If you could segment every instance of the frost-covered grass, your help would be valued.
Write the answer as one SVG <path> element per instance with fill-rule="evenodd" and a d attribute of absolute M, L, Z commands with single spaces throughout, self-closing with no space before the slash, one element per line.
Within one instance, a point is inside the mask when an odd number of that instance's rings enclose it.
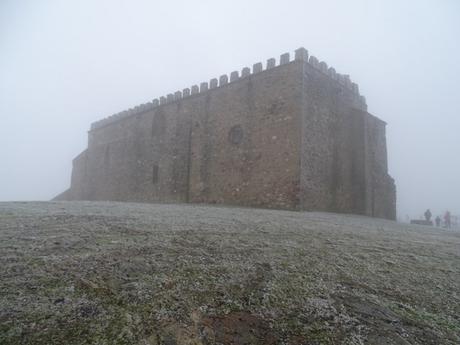
<path fill-rule="evenodd" d="M 188 205 L 162 205 L 97 202 L 52 202 L 48 203 L 0 203 L 0 344 L 297 344 L 460 344 L 460 232 L 400 224 L 388 221 L 344 215 Z"/>

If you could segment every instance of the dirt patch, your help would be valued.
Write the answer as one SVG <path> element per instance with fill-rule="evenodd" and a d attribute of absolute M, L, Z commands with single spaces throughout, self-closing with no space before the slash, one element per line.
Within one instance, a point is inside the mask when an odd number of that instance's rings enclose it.
<path fill-rule="evenodd" d="M 250 344 L 257 345 L 268 345 L 277 344 L 278 337 L 267 322 L 258 316 L 242 312 L 236 312 L 228 315 L 204 318 L 200 323 L 199 330 L 203 337 L 203 344 L 209 344 L 238 345 Z"/>

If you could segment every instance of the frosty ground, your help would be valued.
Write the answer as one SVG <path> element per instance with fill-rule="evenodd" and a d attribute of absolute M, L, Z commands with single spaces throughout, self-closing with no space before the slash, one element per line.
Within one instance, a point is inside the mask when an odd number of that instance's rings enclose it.
<path fill-rule="evenodd" d="M 418 344 L 460 344 L 460 232 L 405 224 L 356 216 L 316 213 L 190 205 L 163 205 L 103 202 L 32 202 L 28 203 L 0 203 L 0 344 L 178 344 Z"/>

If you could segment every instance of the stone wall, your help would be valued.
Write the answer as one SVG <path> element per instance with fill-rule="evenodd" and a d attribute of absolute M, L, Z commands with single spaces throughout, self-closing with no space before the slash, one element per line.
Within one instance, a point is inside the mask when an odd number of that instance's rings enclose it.
<path fill-rule="evenodd" d="M 193 119 L 191 155 L 190 202 L 218 203 L 292 209 L 298 207 L 298 190 L 300 134 L 299 128 L 300 120 L 300 103 L 301 91 L 300 64 L 291 63 L 246 77 L 196 98 L 189 106 Z"/>
<path fill-rule="evenodd" d="M 89 134 L 88 149 L 74 159 L 71 190 L 63 196 L 75 199 L 153 202 L 179 202 L 216 203 L 273 208 L 330 211 L 362 214 L 395 219 L 395 193 L 393 180 L 388 176 L 384 122 L 368 114 L 364 97 L 360 96 L 358 88 L 348 76 L 339 74 L 301 48 L 297 50 L 293 62 L 288 54 L 283 54 L 277 66 L 275 59 L 268 59 L 264 70 L 262 63 L 227 75 L 160 98 L 92 124 Z"/>
<path fill-rule="evenodd" d="M 86 199 L 88 196 L 88 188 L 89 190 L 88 181 L 88 175 L 87 171 L 88 167 L 87 161 L 88 155 L 88 150 L 85 150 L 73 159 L 72 166 L 71 186 L 70 193 L 70 198 L 75 200 Z"/>
<path fill-rule="evenodd" d="M 92 200 L 113 200 L 151 202 L 186 202 L 188 190 L 188 174 L 190 142 L 189 137 L 191 120 L 188 113 L 182 102 L 176 102 L 167 104 L 121 120 L 103 127 L 93 129 L 90 133 L 88 152 L 88 183 L 90 187 L 86 198 Z"/>
<path fill-rule="evenodd" d="M 394 219 L 396 218 L 396 190 L 394 181 L 388 174 L 386 140 L 386 136 L 385 131 L 386 123 L 371 115 L 367 115 L 365 124 L 366 132 L 365 148 L 366 160 L 365 168 L 366 176 L 366 214 L 376 217 Z"/>
<path fill-rule="evenodd" d="M 158 202 L 196 202 L 233 204 L 293 209 L 297 207 L 299 166 L 298 161 L 300 142 L 299 122 L 301 89 L 300 64 L 292 62 L 279 67 L 262 70 L 261 64 L 254 64 L 252 74 L 245 69 L 240 77 L 239 72 L 232 72 L 230 82 L 225 75 L 221 77 L 217 85 L 214 80 L 209 84 L 202 83 L 198 92 L 197 87 L 182 91 L 187 97 L 176 97 L 157 106 L 129 116 L 116 116 L 114 120 L 91 127 L 87 153 L 74 160 L 74 177 L 71 182 L 75 198 L 95 200 L 116 200 Z"/>
<path fill-rule="evenodd" d="M 363 207 L 364 181 L 364 128 L 362 111 L 365 111 L 366 107 L 358 93 L 347 87 L 335 78 L 331 78 L 331 71 L 325 66 L 321 69 L 316 68 L 316 58 L 310 56 L 309 63 L 303 63 L 303 100 L 302 123 L 301 186 L 301 208 L 307 210 L 317 210 L 365 214 Z"/>

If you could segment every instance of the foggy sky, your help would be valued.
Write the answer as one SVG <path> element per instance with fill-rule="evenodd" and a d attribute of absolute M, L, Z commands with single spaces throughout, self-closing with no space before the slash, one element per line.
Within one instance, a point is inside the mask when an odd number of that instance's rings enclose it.
<path fill-rule="evenodd" d="M 139 104 L 261 61 L 292 51 L 302 46 L 342 74 L 349 74 L 366 97 L 370 112 L 387 122 L 387 136 L 390 174 L 396 179 L 399 219 L 419 216 L 429 207 L 435 215 L 448 209 L 460 215 L 460 40 L 460 2 L 456 0 L 428 0 L 266 1 L 239 0 L 227 1 L 156 1 L 88 0 L 70 1 L 0 0 L 0 200 L 48 200 L 70 186 L 71 160 L 87 147 L 87 133 L 90 123 Z"/>

